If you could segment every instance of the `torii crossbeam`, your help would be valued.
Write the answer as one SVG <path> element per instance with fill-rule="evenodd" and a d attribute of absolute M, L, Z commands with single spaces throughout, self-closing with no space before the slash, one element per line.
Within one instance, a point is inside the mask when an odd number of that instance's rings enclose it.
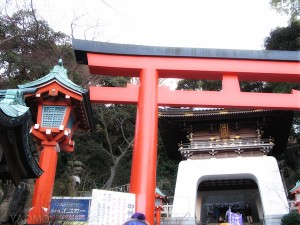
<path fill-rule="evenodd" d="M 136 193 L 136 211 L 144 212 L 150 224 L 154 224 L 154 205 L 156 181 L 156 167 L 158 120 L 158 106 L 195 107 L 247 108 L 252 109 L 267 109 L 300 110 L 300 91 L 294 90 L 289 94 L 241 92 L 239 82 L 244 81 L 291 82 L 300 83 L 300 56 L 298 51 L 259 51 L 237 50 L 204 49 L 188 48 L 158 47 L 105 43 L 74 39 L 73 45 L 78 63 L 88 64 L 91 74 L 114 76 L 140 77 L 140 86 L 129 84 L 125 87 L 90 87 L 90 99 L 92 103 L 109 103 L 138 104 L 137 113 L 135 137 L 130 186 L 130 192 Z M 158 87 L 158 78 L 176 78 L 206 80 L 222 80 L 222 91 L 176 91 L 163 87 Z"/>

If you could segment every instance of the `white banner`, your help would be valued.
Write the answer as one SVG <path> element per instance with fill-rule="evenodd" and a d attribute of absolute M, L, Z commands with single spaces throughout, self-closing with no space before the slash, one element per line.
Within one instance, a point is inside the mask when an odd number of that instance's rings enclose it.
<path fill-rule="evenodd" d="M 243 225 L 243 221 L 242 214 L 236 213 L 234 213 L 230 212 L 229 215 L 229 219 L 228 223 L 231 225 Z"/>
<path fill-rule="evenodd" d="M 118 225 L 122 224 L 128 220 L 135 211 L 135 194 L 119 192 L 100 190 L 94 189 L 92 193 L 92 198 L 89 216 L 89 225 Z"/>

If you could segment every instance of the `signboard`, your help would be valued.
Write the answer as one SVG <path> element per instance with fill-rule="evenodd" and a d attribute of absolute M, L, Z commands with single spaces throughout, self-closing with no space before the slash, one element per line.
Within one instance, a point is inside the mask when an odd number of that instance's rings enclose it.
<path fill-rule="evenodd" d="M 66 221 L 68 225 L 79 224 L 81 225 L 88 224 L 89 207 L 90 207 L 91 198 L 79 197 L 69 198 L 71 197 L 53 197 L 51 201 L 50 210 L 50 219 L 52 223 L 51 224 L 57 225 L 64 224 Z"/>
<path fill-rule="evenodd" d="M 94 189 L 92 193 L 92 198 L 89 217 L 89 225 L 118 225 L 122 224 L 128 220 L 135 211 L 135 195 L 131 193 L 115 192 L 111 191 L 101 190 Z"/>

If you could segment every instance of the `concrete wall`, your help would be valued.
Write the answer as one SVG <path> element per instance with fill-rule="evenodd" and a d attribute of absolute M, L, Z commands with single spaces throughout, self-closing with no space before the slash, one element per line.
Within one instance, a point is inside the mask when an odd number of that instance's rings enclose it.
<path fill-rule="evenodd" d="M 201 182 L 206 180 L 231 179 L 252 179 L 257 183 L 263 212 L 257 212 L 260 218 L 262 214 L 266 218 L 278 218 L 278 215 L 283 215 L 288 213 L 288 204 L 276 159 L 269 156 L 262 157 L 243 157 L 220 159 L 192 160 L 182 161 L 179 166 L 173 205 L 172 217 L 182 217 L 187 216 L 192 217 L 196 217 L 196 205 L 198 209 L 202 205 L 196 200 L 202 197 L 197 195 L 198 186 Z"/>

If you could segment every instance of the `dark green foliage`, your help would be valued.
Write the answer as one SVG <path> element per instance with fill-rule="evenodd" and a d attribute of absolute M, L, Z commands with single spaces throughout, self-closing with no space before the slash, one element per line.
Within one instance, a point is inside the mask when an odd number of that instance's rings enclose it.
<path fill-rule="evenodd" d="M 121 159 L 118 167 L 116 172 L 115 179 L 113 185 L 113 187 L 121 186 L 130 183 L 131 169 L 132 163 L 132 151 L 130 151 Z"/>
<path fill-rule="evenodd" d="M 300 167 L 299 160 L 300 149 L 299 134 L 300 116 L 299 112 L 294 112 L 293 125 L 291 128 L 289 142 L 288 147 L 283 153 L 283 154 L 277 157 L 286 187 L 292 188 L 295 183 L 300 177 L 300 174 L 296 170 Z M 292 20 L 290 24 L 286 27 L 279 27 L 270 32 L 270 36 L 265 39 L 265 43 L 264 45 L 267 50 L 283 50 L 296 51 L 300 49 L 300 20 Z M 265 89 L 268 89 L 268 92 L 283 93 L 291 93 L 292 89 L 300 90 L 299 83 L 288 83 L 278 82 L 276 83 L 265 83 Z M 281 0 L 276 2 L 282 2 Z M 300 3 L 298 2 L 298 8 Z"/>
<path fill-rule="evenodd" d="M 222 85 L 221 81 L 207 80 L 193 80 L 183 79 L 178 82 L 176 90 L 205 90 L 216 91 L 220 91 L 222 87 Z"/>
<path fill-rule="evenodd" d="M 73 157 L 85 164 L 87 168 L 86 174 L 83 181 L 84 183 L 85 190 L 90 190 L 94 188 L 98 188 L 102 187 L 108 178 L 110 174 L 109 167 L 110 169 L 111 161 L 108 155 L 101 151 L 99 145 L 101 145 L 101 140 L 97 134 L 93 133 L 87 134 L 82 134 L 82 136 L 77 136 L 73 139 L 76 141 L 76 149 L 74 153 L 73 152 Z"/>
<path fill-rule="evenodd" d="M 300 20 L 295 20 L 290 23 L 287 27 L 279 27 L 275 29 L 270 32 L 270 36 L 265 39 L 264 45 L 267 50 L 284 50 L 293 51 L 300 50 Z M 300 90 L 299 83 L 279 82 L 241 82 L 241 90 L 246 92 L 250 92 L 255 91 L 253 92 L 275 93 L 291 93 L 292 89 Z"/>
<path fill-rule="evenodd" d="M 113 87 L 123 87 L 127 85 L 128 82 L 129 84 L 129 78 L 127 77 L 114 77 L 102 76 L 100 82 L 98 83 L 102 85 L 100 86 Z"/>
<path fill-rule="evenodd" d="M 290 213 L 285 215 L 285 216 L 282 217 L 281 221 L 281 225 L 300 225 L 300 214 L 299 214 L 295 212 L 290 212 Z"/>
<path fill-rule="evenodd" d="M 103 188 L 108 189 L 117 186 L 127 184 L 130 178 L 131 160 L 131 154 L 133 146 L 134 128 L 135 121 L 136 107 L 131 105 L 116 105 L 112 104 L 108 105 L 98 104 L 93 104 L 93 110 L 94 120 L 96 127 L 96 131 L 92 133 L 81 133 L 77 132 L 75 136 L 76 146 L 76 150 L 73 154 L 75 158 L 85 164 L 87 168 L 86 181 L 85 188 Z"/>
<path fill-rule="evenodd" d="M 179 81 L 178 81 L 176 90 L 198 90 L 200 87 L 199 80 L 191 80 L 183 79 Z"/>
<path fill-rule="evenodd" d="M 240 83 L 241 91 L 246 92 L 271 92 L 271 91 L 267 89 L 267 85 L 266 82 L 242 82 Z"/>
<path fill-rule="evenodd" d="M 167 156 L 166 152 L 163 148 L 163 144 L 159 144 L 158 152 L 157 165 L 157 177 L 156 175 L 157 183 L 157 187 L 165 194 L 169 196 L 173 196 L 175 191 L 176 180 L 179 161 L 174 160 L 170 160 Z"/>
<path fill-rule="evenodd" d="M 246 92 L 251 92 L 270 93 L 291 93 L 292 89 L 299 89 L 299 84 L 295 83 L 287 82 L 242 82 L 240 83 L 241 91 Z"/>
<path fill-rule="evenodd" d="M 286 27 L 279 27 L 275 29 L 270 32 L 270 36 L 265 39 L 265 43 L 264 45 L 267 50 L 288 50 L 293 51 L 300 50 L 300 20 L 295 20 L 297 21 L 293 21 Z"/>
<path fill-rule="evenodd" d="M 66 171 L 67 167 L 67 162 L 72 160 L 72 155 L 64 152 L 60 152 L 58 159 L 57 166 L 58 164 L 56 172 L 56 177 L 59 177 Z"/>
<path fill-rule="evenodd" d="M 65 65 L 72 61 L 74 62 L 74 54 L 68 37 L 64 34 L 60 32 L 54 32 L 48 25 L 46 21 L 37 19 L 35 12 L 28 10 L 20 10 L 10 16 L 2 14 L 0 18 L 0 67 L 2 71 L 0 83 L 0 88 L 15 88 L 17 84 L 21 84 L 41 77 L 47 74 L 50 70 L 57 62 L 59 58 L 63 58 Z"/>

